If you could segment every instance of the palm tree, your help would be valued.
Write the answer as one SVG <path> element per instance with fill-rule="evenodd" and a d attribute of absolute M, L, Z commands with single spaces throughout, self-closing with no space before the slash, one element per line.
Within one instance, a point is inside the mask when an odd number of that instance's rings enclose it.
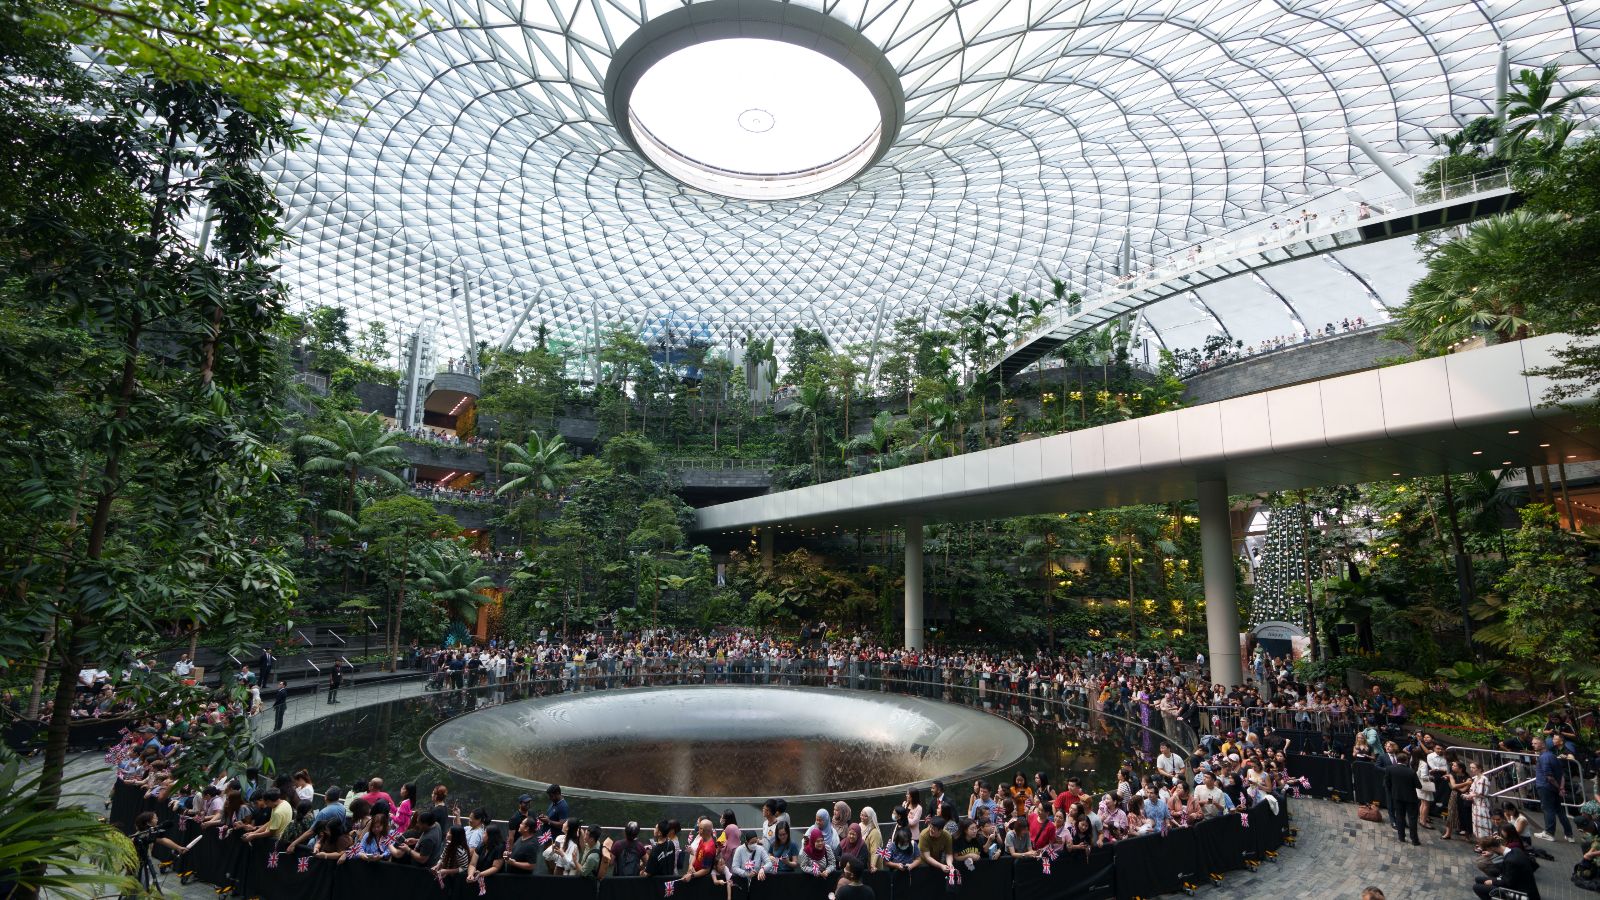
<path fill-rule="evenodd" d="M 809 426 L 811 442 L 815 483 L 821 482 L 821 423 L 825 411 L 826 391 L 820 383 L 809 382 L 802 385 L 791 408 L 802 424 Z"/>
<path fill-rule="evenodd" d="M 1549 244 L 1562 225 L 1560 217 L 1519 210 L 1474 224 L 1464 236 L 1440 246 L 1428 259 L 1426 274 L 1411 287 L 1409 301 L 1395 313 L 1396 327 L 1422 352 L 1439 352 L 1483 329 L 1492 333 L 1502 342 L 1526 336 L 1532 324 L 1525 314 L 1528 297 L 1523 280 L 1528 255 Z"/>
<path fill-rule="evenodd" d="M 395 444 L 401 433 L 386 430 L 382 417 L 377 414 L 342 413 L 335 417 L 332 438 L 316 434 L 302 434 L 296 443 L 317 454 L 306 460 L 302 467 L 305 472 L 322 473 L 342 472 L 347 478 L 342 504 L 343 523 L 353 528 L 358 478 L 372 478 L 396 487 L 405 487 L 404 481 L 391 470 L 404 464 L 403 451 Z"/>
<path fill-rule="evenodd" d="M 871 432 L 851 439 L 850 448 L 858 450 L 870 450 L 874 455 L 879 472 L 883 469 L 884 459 L 894 438 L 895 424 L 893 417 L 888 411 L 880 411 L 871 422 Z"/>
<path fill-rule="evenodd" d="M 1593 88 L 1585 87 L 1556 96 L 1558 66 L 1548 65 L 1540 70 L 1525 69 L 1520 71 L 1514 84 L 1501 102 L 1507 122 L 1506 146 L 1513 151 L 1519 149 L 1528 138 L 1536 134 L 1548 141 L 1555 143 L 1563 142 L 1571 128 L 1562 129 L 1560 125 L 1567 121 L 1569 109 L 1577 100 L 1593 96 Z"/>
<path fill-rule="evenodd" d="M 1504 664 L 1500 661 L 1481 663 L 1462 660 L 1451 666 L 1437 669 L 1435 675 L 1444 681 L 1449 692 L 1457 698 L 1473 697 L 1480 715 L 1487 719 L 1487 703 L 1490 695 L 1522 689 L 1522 683 L 1504 671 Z"/>
<path fill-rule="evenodd" d="M 505 449 L 515 458 L 503 467 L 507 473 L 517 476 L 497 489 L 496 495 L 531 495 L 534 501 L 535 544 L 539 541 L 540 519 L 545 499 L 554 494 L 570 480 L 573 462 L 561 435 L 556 434 L 547 439 L 543 438 L 536 432 L 530 432 L 526 445 L 509 444 Z"/>
<path fill-rule="evenodd" d="M 471 558 L 443 552 L 434 552 L 425 560 L 420 585 L 434 595 L 452 617 L 467 624 L 475 621 L 478 609 L 486 598 L 482 590 L 493 586 L 494 582 L 489 576 L 479 574 L 479 563 Z"/>

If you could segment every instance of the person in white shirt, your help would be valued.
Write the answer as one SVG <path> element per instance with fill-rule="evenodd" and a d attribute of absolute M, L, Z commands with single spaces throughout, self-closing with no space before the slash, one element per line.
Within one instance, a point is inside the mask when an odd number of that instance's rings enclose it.
<path fill-rule="evenodd" d="M 1160 746 L 1160 752 L 1156 760 L 1157 769 L 1163 776 L 1170 781 L 1177 778 L 1184 768 L 1184 764 L 1182 760 L 1171 752 L 1171 748 L 1163 742 Z"/>
<path fill-rule="evenodd" d="M 1228 808 L 1229 800 L 1225 792 L 1218 787 L 1216 776 L 1210 772 L 1205 772 L 1203 778 L 1203 784 L 1194 790 L 1194 798 L 1198 803 L 1203 815 L 1208 818 L 1223 814 Z"/>
<path fill-rule="evenodd" d="M 184 654 L 173 666 L 173 671 L 176 676 L 180 678 L 187 678 L 192 674 L 194 666 L 188 654 Z"/>

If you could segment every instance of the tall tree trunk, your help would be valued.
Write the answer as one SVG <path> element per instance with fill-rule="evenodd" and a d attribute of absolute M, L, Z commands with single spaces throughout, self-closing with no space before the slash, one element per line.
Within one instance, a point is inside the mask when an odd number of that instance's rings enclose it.
<path fill-rule="evenodd" d="M 1481 656 L 1473 642 L 1470 607 L 1473 596 L 1473 575 L 1470 558 L 1466 554 L 1458 520 L 1457 510 L 1450 475 L 1442 476 L 1444 497 L 1448 515 L 1449 532 L 1454 553 L 1458 593 L 1464 636 L 1468 649 L 1481 660 Z"/>
<path fill-rule="evenodd" d="M 50 668 L 50 663 L 53 646 L 58 627 L 58 617 L 52 616 L 40 643 L 41 657 L 35 669 L 32 677 L 29 698 L 23 717 L 27 720 L 36 720 L 40 710 L 43 690 Z"/>

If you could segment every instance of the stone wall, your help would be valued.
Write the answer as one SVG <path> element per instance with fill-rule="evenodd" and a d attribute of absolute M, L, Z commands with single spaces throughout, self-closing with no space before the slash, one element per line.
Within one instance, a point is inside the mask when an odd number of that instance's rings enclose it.
<path fill-rule="evenodd" d="M 1408 355 L 1412 349 L 1405 344 L 1384 339 L 1382 329 L 1373 329 L 1281 349 L 1268 354 L 1228 363 L 1190 377 L 1186 382 L 1185 402 L 1190 405 L 1208 403 L 1319 379 L 1375 368 L 1382 359 Z"/>
<path fill-rule="evenodd" d="M 672 470 L 682 487 L 690 489 L 766 489 L 771 487 L 771 477 L 768 471 L 757 469 L 734 469 L 722 470 L 686 468 Z"/>

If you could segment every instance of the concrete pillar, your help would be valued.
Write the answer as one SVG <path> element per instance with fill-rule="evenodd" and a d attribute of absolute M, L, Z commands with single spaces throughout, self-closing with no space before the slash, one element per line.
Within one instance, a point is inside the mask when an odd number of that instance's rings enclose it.
<path fill-rule="evenodd" d="M 759 528 L 759 535 L 760 555 L 763 572 L 768 574 L 772 573 L 774 557 L 774 533 L 772 528 L 768 527 Z"/>
<path fill-rule="evenodd" d="M 921 518 L 908 518 L 905 523 L 904 631 L 906 648 L 921 651 L 924 647 L 923 636 L 924 608 L 923 601 L 923 527 Z"/>
<path fill-rule="evenodd" d="M 1210 668 L 1212 680 L 1231 687 L 1241 683 L 1240 630 L 1236 599 L 1236 572 L 1233 557 L 1227 487 L 1226 480 L 1201 481 L 1197 484 Z"/>

